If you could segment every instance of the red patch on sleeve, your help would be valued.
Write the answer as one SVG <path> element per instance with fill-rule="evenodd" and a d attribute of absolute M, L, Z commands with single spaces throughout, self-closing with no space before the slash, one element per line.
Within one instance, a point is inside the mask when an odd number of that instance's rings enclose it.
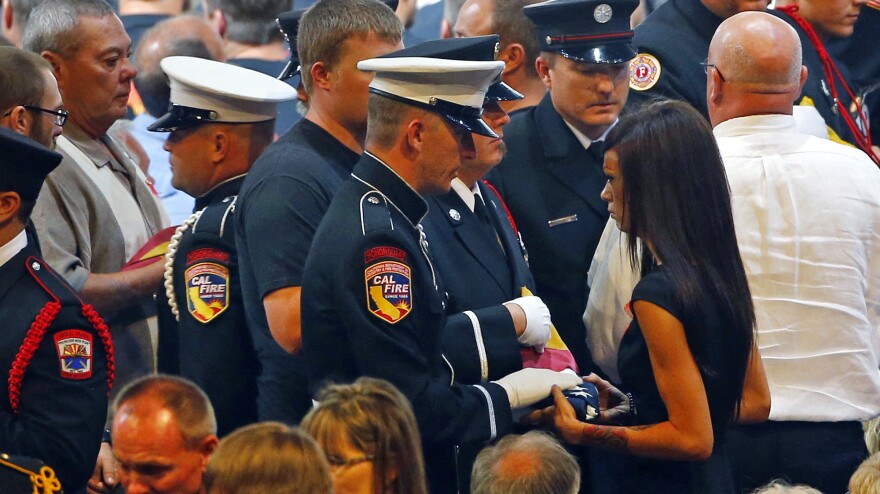
<path fill-rule="evenodd" d="M 407 254 L 404 250 L 395 247 L 387 246 L 381 246 L 379 247 L 374 247 L 367 250 L 364 254 L 364 262 L 369 263 L 376 259 L 383 258 L 391 258 L 396 259 L 402 262 L 406 262 Z"/>
<path fill-rule="evenodd" d="M 70 329 L 58 332 L 54 336 L 54 340 L 59 359 L 61 377 L 76 380 L 82 380 L 91 378 L 92 374 L 93 340 L 92 334 L 83 330 Z"/>

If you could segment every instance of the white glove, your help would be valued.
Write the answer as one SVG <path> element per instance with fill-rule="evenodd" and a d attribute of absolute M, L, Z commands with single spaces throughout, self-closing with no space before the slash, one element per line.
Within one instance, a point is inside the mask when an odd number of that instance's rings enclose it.
<path fill-rule="evenodd" d="M 518 338 L 518 342 L 524 346 L 533 346 L 538 353 L 542 354 L 550 337 L 551 319 L 549 310 L 540 297 L 534 296 L 523 296 L 507 302 L 518 305 L 523 311 L 526 317 L 526 327 L 523 333 Z"/>
<path fill-rule="evenodd" d="M 565 390 L 583 383 L 583 379 L 573 373 L 558 372 L 547 369 L 531 368 L 526 368 L 503 377 L 494 382 L 504 388 L 509 398 L 511 409 L 521 408 L 532 405 L 551 395 L 551 386 L 556 385 Z"/>

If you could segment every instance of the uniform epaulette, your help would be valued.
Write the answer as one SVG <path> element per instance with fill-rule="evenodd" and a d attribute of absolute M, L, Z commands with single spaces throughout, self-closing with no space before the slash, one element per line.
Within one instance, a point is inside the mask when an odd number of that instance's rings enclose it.
<path fill-rule="evenodd" d="M 385 196 L 379 192 L 374 190 L 366 193 L 361 199 L 360 208 L 362 231 L 364 235 L 375 232 L 393 230 L 394 226 Z"/>
<path fill-rule="evenodd" d="M 37 283 L 48 295 L 54 301 L 59 302 L 63 298 L 70 297 L 81 303 L 79 295 L 68 285 L 61 280 L 60 276 L 56 273 L 42 260 L 34 256 L 30 256 L 25 260 L 27 272 L 32 276 Z"/>
<path fill-rule="evenodd" d="M 8 381 L 8 395 L 13 412 L 17 413 L 21 392 L 21 384 L 28 366 L 62 307 L 62 299 L 75 300 L 81 307 L 81 313 L 92 327 L 104 346 L 106 354 L 106 360 L 108 395 L 115 376 L 115 364 L 113 342 L 108 326 L 91 305 L 83 303 L 74 290 L 62 280 L 60 276 L 39 258 L 30 255 L 25 261 L 27 271 L 46 292 L 51 299 L 41 310 L 28 330 L 24 340 L 13 362 Z M 65 370 L 63 365 L 67 361 L 78 364 L 86 357 L 91 358 L 94 354 L 91 345 L 91 333 L 81 329 L 65 329 L 55 335 L 55 343 L 58 348 L 62 367 L 61 371 L 62 377 L 77 380 L 91 377 L 91 367 L 78 367 Z M 68 360 L 66 352 L 72 352 Z"/>
<path fill-rule="evenodd" d="M 212 204 L 204 208 L 201 215 L 198 220 L 192 227 L 192 233 L 211 233 L 219 237 L 224 238 L 227 233 L 232 233 L 232 229 L 234 225 L 231 221 L 234 212 L 237 196 L 230 196 L 225 198 L 219 203 Z"/>

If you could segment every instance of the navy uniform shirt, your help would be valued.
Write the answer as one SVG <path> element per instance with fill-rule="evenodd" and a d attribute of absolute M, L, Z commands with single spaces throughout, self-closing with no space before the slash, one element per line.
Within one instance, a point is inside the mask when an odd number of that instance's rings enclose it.
<path fill-rule="evenodd" d="M 636 27 L 633 41 L 639 54 L 632 63 L 632 70 L 628 106 L 643 104 L 649 98 L 662 97 L 687 101 L 708 118 L 706 98 L 706 75 L 700 63 L 706 59 L 712 37 L 723 20 L 707 9 L 700 0 L 669 0 L 648 16 L 643 23 Z"/>
<path fill-rule="evenodd" d="M 0 367 L 5 375 L 3 392 L 0 396 L 0 452 L 37 458 L 54 469 L 66 492 L 82 492 L 93 472 L 107 415 L 109 391 L 114 369 L 112 338 L 105 323 L 90 305 L 84 305 L 76 293 L 60 276 L 38 257 L 34 247 L 29 245 L 0 267 L 0 317 L 4 329 L 0 333 Z"/>
<path fill-rule="evenodd" d="M 511 430 L 512 420 L 506 391 L 497 384 L 466 385 L 459 383 L 442 353 L 441 343 L 447 320 L 442 282 L 430 260 L 428 243 L 419 239 L 422 233 L 417 225 L 427 212 L 427 203 L 392 170 L 366 152 L 353 171 L 353 178 L 342 187 L 335 197 L 316 235 L 303 278 L 302 306 L 304 355 L 307 360 L 311 386 L 316 390 L 328 381 L 349 382 L 361 376 L 368 376 L 389 380 L 412 402 L 424 448 L 427 472 L 432 494 L 457 491 L 455 466 L 457 445 L 479 446 Z"/>
<path fill-rule="evenodd" d="M 529 262 L 538 292 L 550 310 L 554 324 L 575 358 L 582 373 L 588 373 L 595 368 L 586 345 L 586 331 L 582 318 L 588 295 L 587 275 L 595 249 L 609 216 L 607 205 L 599 196 L 606 182 L 601 160 L 586 150 L 555 109 L 549 92 L 539 105 L 519 114 L 505 127 L 504 140 L 508 147 L 508 154 L 489 175 L 489 180 L 501 193 L 518 227 L 529 254 Z"/>
<path fill-rule="evenodd" d="M 237 428 L 257 421 L 256 398 L 257 393 L 256 380 L 260 369 L 246 320 L 242 300 L 234 226 L 235 197 L 244 179 L 240 176 L 221 184 L 196 202 L 197 213 L 189 220 L 186 229 L 180 231 L 173 256 L 173 271 L 165 275 L 173 277 L 173 295 L 179 318 L 162 318 L 160 325 L 159 371 L 180 375 L 196 383 L 208 396 L 214 408 L 220 437 L 224 436 Z M 165 305 L 170 300 L 164 288 L 157 299 Z"/>
<path fill-rule="evenodd" d="M 277 420 L 296 425 L 312 406 L 302 357 L 290 355 L 275 342 L 269 328 L 263 304 L 266 295 L 280 288 L 302 285 L 303 270 L 316 230 L 336 191 L 349 176 L 359 156 L 311 121 L 303 119 L 264 152 L 247 175 L 236 202 L 235 227 L 245 311 L 262 368 L 258 383 L 260 420 Z"/>

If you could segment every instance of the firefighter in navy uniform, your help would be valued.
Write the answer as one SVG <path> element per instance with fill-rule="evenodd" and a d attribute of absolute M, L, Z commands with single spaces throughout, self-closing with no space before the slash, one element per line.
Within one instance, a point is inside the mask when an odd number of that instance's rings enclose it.
<path fill-rule="evenodd" d="M 456 457 L 459 445 L 481 445 L 509 431 L 512 425 L 511 408 L 526 406 L 546 397 L 553 383 L 568 387 L 580 383 L 580 378 L 543 369 L 524 369 L 494 381 L 471 385 L 459 384 L 442 353 L 441 342 L 446 327 L 452 324 L 471 324 L 466 315 L 456 314 L 447 318 L 443 283 L 432 264 L 430 250 L 420 224 L 429 207 L 422 196 L 448 192 L 463 155 L 474 155 L 470 132 L 495 135 L 479 117 L 487 86 L 499 75 L 504 62 L 470 62 L 414 57 L 372 59 L 359 62 L 358 69 L 377 72 L 370 85 L 369 120 L 365 151 L 347 183 L 337 192 L 318 230 L 304 271 L 302 301 L 304 355 L 308 364 L 310 385 L 314 391 L 328 381 L 351 381 L 363 375 L 390 380 L 412 403 L 423 443 L 427 475 L 432 493 L 457 492 Z"/>
<path fill-rule="evenodd" d="M 452 181 L 450 193 L 428 197 L 429 213 L 423 222 L 427 240 L 431 244 L 434 264 L 443 279 L 447 298 L 447 313 L 459 313 L 467 310 L 494 307 L 493 311 L 485 311 L 479 321 L 473 316 L 471 325 L 454 325 L 444 332 L 443 349 L 460 382 L 473 383 L 496 379 L 522 368 L 520 343 L 542 349 L 550 336 L 550 312 L 538 297 L 521 298 L 522 287 L 535 290 L 522 247 L 512 228 L 500 199 L 489 186 L 478 181 L 504 154 L 497 151 L 498 143 L 488 144 L 498 138 L 476 135 L 474 139 L 477 158 L 464 160 L 458 177 Z M 431 41 L 381 57 L 443 57 L 447 59 L 470 61 L 494 61 L 499 39 L 498 35 L 483 36 L 440 41 Z M 483 120 L 497 134 L 509 118 L 497 102 L 521 99 L 522 95 L 499 79 L 488 86 L 483 105 Z M 500 306 L 506 303 L 517 304 L 526 317 L 513 320 L 509 311 Z M 482 209 L 476 208 L 475 193 L 479 195 Z M 530 328 L 524 321 L 534 321 Z"/>
<path fill-rule="evenodd" d="M 93 471 L 107 415 L 109 390 L 112 384 L 114 367 L 112 338 L 106 324 L 91 306 L 83 303 L 76 292 L 39 257 L 36 247 L 28 240 L 24 229 L 45 177 L 61 160 L 61 155 L 7 129 L 0 129 L 0 316 L 4 329 L 0 334 L 0 368 L 4 369 L 4 392 L 0 398 L 0 452 L 37 458 L 54 469 L 66 493 L 84 493 L 86 484 Z"/>
<path fill-rule="evenodd" d="M 159 371 L 176 373 L 199 384 L 214 405 L 220 437 L 239 427 L 257 421 L 256 380 L 260 370 L 243 309 L 235 242 L 234 219 L 236 196 L 248 170 L 273 139 L 277 103 L 295 98 L 295 90 L 283 82 L 255 71 L 213 61 L 188 57 L 169 57 L 162 60 L 161 67 L 169 78 L 171 89 L 169 112 L 149 127 L 151 131 L 170 132 L 164 148 L 170 152 L 174 187 L 196 197 L 196 212 L 179 227 L 169 243 L 163 296 L 158 300 L 169 305 L 175 318 L 165 318 L 160 328 Z"/>
<path fill-rule="evenodd" d="M 638 2 L 634 0 L 566 0 L 545 2 L 524 7 L 524 13 L 533 21 L 541 52 L 535 67 L 550 90 L 539 105 L 515 116 L 504 130 L 508 153 L 487 178 L 501 193 L 518 227 L 529 254 L 529 262 L 538 292 L 549 308 L 560 335 L 572 351 L 582 374 L 595 370 L 586 342 L 586 332 L 582 319 L 588 296 L 587 274 L 593 255 L 609 216 L 607 206 L 599 196 L 606 181 L 602 168 L 604 153 L 602 139 L 615 122 L 627 99 L 629 78 L 629 62 L 635 56 L 629 19 Z"/>

